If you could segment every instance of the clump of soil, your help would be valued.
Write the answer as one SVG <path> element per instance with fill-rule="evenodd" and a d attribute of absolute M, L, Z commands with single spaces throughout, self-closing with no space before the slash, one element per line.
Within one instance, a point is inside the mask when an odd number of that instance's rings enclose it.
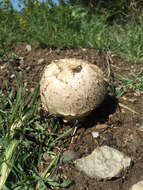
<path fill-rule="evenodd" d="M 57 171 L 62 179 L 69 178 L 74 182 L 67 188 L 63 188 L 61 189 L 76 190 L 74 189 L 82 190 L 86 189 L 91 190 L 129 190 L 130 186 L 143 179 L 143 132 L 139 129 L 143 124 L 143 96 L 142 92 L 129 91 L 119 99 L 109 96 L 108 95 L 103 104 L 90 115 L 85 122 L 80 125 L 73 138 L 71 133 L 63 139 L 58 146 L 62 151 L 69 150 L 78 151 L 81 157 L 88 155 L 98 146 L 106 145 L 114 148 L 124 153 L 133 159 L 133 165 L 119 178 L 106 181 L 99 181 L 89 178 L 84 173 L 77 171 L 74 165 L 65 163 L 60 166 Z M 106 58 L 107 57 L 106 53 L 101 53 L 94 49 L 55 49 L 38 47 L 32 44 L 32 51 L 26 51 L 26 44 L 23 43 L 18 45 L 13 45 L 11 52 L 15 53 L 18 56 L 22 57 L 22 59 L 13 59 L 11 62 L 17 74 L 22 71 L 23 75 L 23 79 L 24 87 L 27 91 L 32 90 L 39 82 L 41 73 L 45 65 L 56 59 L 61 59 L 66 57 L 83 59 L 95 64 L 100 67 L 103 71 L 107 70 L 108 66 Z M 133 64 L 117 56 L 113 55 L 112 58 L 113 61 L 111 65 L 112 71 L 131 78 L 131 72 L 138 73 L 142 66 Z M 6 60 L 2 59 L 0 62 L 0 87 L 6 82 L 10 86 L 16 87 L 16 83 L 8 64 Z M 68 124 L 62 124 L 57 133 L 61 133 L 69 128 Z M 95 138 L 92 137 L 92 132 L 97 131 L 99 132 L 99 137 Z M 119 79 L 115 78 L 117 84 Z"/>

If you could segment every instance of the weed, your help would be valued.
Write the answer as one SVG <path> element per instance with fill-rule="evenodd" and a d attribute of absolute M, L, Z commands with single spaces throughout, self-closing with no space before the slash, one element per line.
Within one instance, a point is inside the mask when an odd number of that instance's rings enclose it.
<path fill-rule="evenodd" d="M 111 47 L 112 51 L 113 51 L 117 54 L 135 63 L 143 63 L 143 47 L 142 32 L 143 26 L 142 24 L 134 26 L 128 24 L 124 26 L 124 28 L 115 25 L 113 29 L 114 33 L 112 38 L 111 39 L 112 43 L 111 41 L 112 46 Z"/>
<path fill-rule="evenodd" d="M 135 74 L 136 73 L 131 73 L 131 75 L 132 79 L 130 79 L 126 77 L 116 73 L 114 73 L 115 77 L 119 79 L 118 85 L 116 84 L 117 87 L 116 90 L 117 97 L 119 97 L 123 95 L 125 93 L 130 89 L 136 91 L 136 90 L 143 91 L 143 71 L 142 69 L 139 73 Z"/>
<path fill-rule="evenodd" d="M 65 136 L 73 129 L 69 129 L 69 130 L 62 134 L 55 134 L 59 126 L 59 122 L 52 119 L 46 119 L 45 123 L 41 123 L 40 114 L 39 116 L 38 108 L 40 103 L 39 96 L 39 83 L 33 92 L 25 92 L 22 83 L 18 80 L 14 70 L 13 73 L 17 81 L 17 91 L 15 95 L 13 88 L 10 88 L 5 85 L 0 89 L 0 155 L 1 153 L 0 162 L 0 189 L 35 189 L 38 185 L 38 189 L 46 189 L 51 186 L 56 186 L 65 187 L 70 184 L 70 180 L 64 181 L 62 182 L 57 180 L 55 181 L 56 176 L 53 177 L 53 174 L 56 168 L 60 158 L 60 153 L 57 154 L 53 152 L 55 145 Z M 54 157 L 46 168 L 46 170 L 40 171 L 40 166 L 42 158 L 43 153 L 52 154 Z M 8 54 L 6 50 L 4 50 L 6 56 L 10 66 L 13 69 L 9 59 Z"/>
<path fill-rule="evenodd" d="M 90 47 L 102 50 L 110 50 L 123 57 L 136 63 L 142 63 L 143 59 L 142 51 L 143 53 L 142 30 L 143 27 L 142 22 L 142 16 L 143 12 L 141 8 L 139 13 L 138 9 L 138 5 L 128 2 L 122 1 L 120 2 L 116 1 L 112 10 L 112 4 L 101 1 L 101 3 L 97 4 L 96 8 L 92 11 L 84 6 L 61 2 L 59 5 L 55 5 L 49 2 L 50 3 L 45 2 L 39 3 L 35 0 L 36 1 L 25 1 L 25 8 L 20 12 L 15 11 L 9 2 L 6 7 L 1 9 L 0 14 L 1 18 L 0 23 L 0 41 L 3 41 L 7 44 L 14 42 L 25 41 L 30 42 L 34 42 L 40 44 L 45 44 L 50 46 L 59 47 Z M 118 15 L 120 15 L 120 22 L 116 21 L 118 20 Z M 113 23 L 111 17 L 115 18 Z M 130 6 L 132 11 L 128 8 Z"/>

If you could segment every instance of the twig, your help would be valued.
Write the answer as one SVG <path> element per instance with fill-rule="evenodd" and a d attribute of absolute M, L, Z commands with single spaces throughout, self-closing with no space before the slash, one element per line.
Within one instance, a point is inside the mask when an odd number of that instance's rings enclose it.
<path fill-rule="evenodd" d="M 76 126 L 75 125 L 74 130 L 72 136 L 71 143 L 72 145 L 74 138 L 74 136 L 76 132 L 78 127 Z"/>
<path fill-rule="evenodd" d="M 111 64 L 111 66 L 119 70 L 121 69 L 115 65 Z"/>
<path fill-rule="evenodd" d="M 106 58 L 108 69 L 108 79 L 110 82 L 112 71 L 111 66 L 109 65 L 113 64 L 113 61 L 111 56 L 111 52 L 109 51 L 108 50 Z"/>
<path fill-rule="evenodd" d="M 108 76 L 107 80 L 108 78 L 108 82 L 113 94 L 116 96 L 116 90 L 114 85 L 115 81 L 115 79 L 114 74 L 112 70 L 111 65 L 113 65 L 114 61 L 113 63 L 112 55 L 110 51 L 108 51 L 107 54 L 106 58 L 107 64 L 108 74 L 107 78 Z"/>
<path fill-rule="evenodd" d="M 126 109 L 131 112 L 135 114 L 140 114 L 127 106 L 121 103 L 119 103 L 119 106 Z"/>

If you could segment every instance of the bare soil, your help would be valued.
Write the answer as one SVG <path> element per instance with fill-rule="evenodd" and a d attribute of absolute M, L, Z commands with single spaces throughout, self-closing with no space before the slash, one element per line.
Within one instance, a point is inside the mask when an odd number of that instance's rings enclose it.
<path fill-rule="evenodd" d="M 128 92 L 118 99 L 112 96 L 108 96 L 101 106 L 90 115 L 85 122 L 80 125 L 72 139 L 72 133 L 67 136 L 58 144 L 58 148 L 62 151 L 71 150 L 78 152 L 81 157 L 88 155 L 98 146 L 107 145 L 125 153 L 128 156 L 132 158 L 133 163 L 131 167 L 121 175 L 121 177 L 105 181 L 104 180 L 100 181 L 88 177 L 83 173 L 78 171 L 73 164 L 60 164 L 56 172 L 60 175 L 61 181 L 68 178 L 74 182 L 67 188 L 52 188 L 55 189 L 84 190 L 129 190 L 130 186 L 136 183 L 140 180 L 143 180 L 143 131 L 138 129 L 143 126 L 143 93 L 141 92 L 129 90 Z M 45 47 L 40 47 L 32 44 L 32 51 L 26 51 L 26 43 L 21 44 L 10 46 L 12 52 L 23 58 L 23 60 L 18 58 L 11 61 L 17 74 L 22 71 L 23 75 L 23 79 L 24 87 L 27 91 L 32 90 L 38 83 L 40 79 L 40 75 L 45 65 L 48 64 L 53 60 L 67 57 L 84 59 L 99 66 L 104 71 L 108 69 L 107 60 L 107 53 L 101 53 L 97 50 L 88 48 L 82 49 L 60 49 Z M 136 65 L 117 56 L 113 55 L 111 60 L 113 61 L 111 65 L 112 71 L 126 76 L 131 78 L 131 72 L 139 73 L 143 65 Z M 9 86 L 16 87 L 16 83 L 6 59 L 2 61 L 0 61 L 0 86 L 7 82 Z M 58 132 L 59 134 L 71 127 L 67 124 L 61 123 Z M 95 131 L 99 131 L 99 137 L 93 138 L 91 133 Z M 118 84 L 119 79 L 115 78 L 115 80 Z"/>

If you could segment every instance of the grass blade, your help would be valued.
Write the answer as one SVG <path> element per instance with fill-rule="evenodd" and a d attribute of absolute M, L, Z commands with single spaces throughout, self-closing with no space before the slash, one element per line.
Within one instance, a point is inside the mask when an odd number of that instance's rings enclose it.
<path fill-rule="evenodd" d="M 8 177 L 10 172 L 11 172 L 15 159 L 16 149 L 19 143 L 20 142 L 16 140 L 12 140 L 7 149 L 5 153 L 5 160 L 2 165 L 0 173 L 1 174 L 0 181 L 0 190 L 2 190 L 5 183 Z"/>

